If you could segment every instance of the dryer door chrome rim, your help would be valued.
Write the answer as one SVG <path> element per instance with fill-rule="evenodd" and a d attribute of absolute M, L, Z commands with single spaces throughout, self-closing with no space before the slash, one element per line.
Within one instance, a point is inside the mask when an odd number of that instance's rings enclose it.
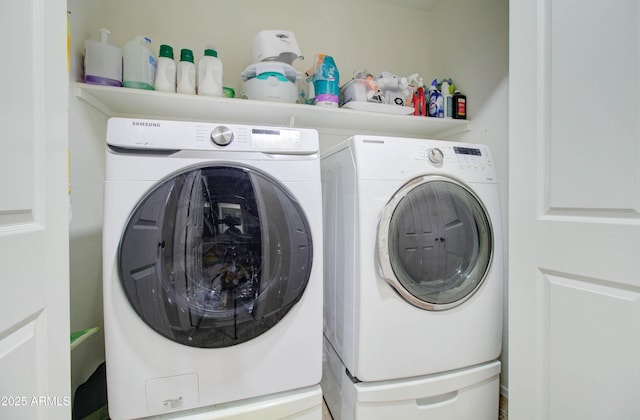
<path fill-rule="evenodd" d="M 216 164 L 186 169 L 171 176 L 159 183 L 141 199 L 131 214 L 122 234 L 118 255 L 118 266 L 121 284 L 132 308 L 149 327 L 170 340 L 192 347 L 213 348 L 227 347 L 248 341 L 264 333 L 277 324 L 301 298 L 309 281 L 313 256 L 311 232 L 303 211 L 293 195 L 275 179 L 259 171 L 236 164 Z"/>
<path fill-rule="evenodd" d="M 411 180 L 396 193 L 383 209 L 378 228 L 377 246 L 379 274 L 406 300 L 419 308 L 435 311 L 450 309 L 462 304 L 476 292 L 484 282 L 491 264 L 493 253 L 493 233 L 489 216 L 482 202 L 468 186 L 452 178 L 441 176 L 425 176 Z"/>

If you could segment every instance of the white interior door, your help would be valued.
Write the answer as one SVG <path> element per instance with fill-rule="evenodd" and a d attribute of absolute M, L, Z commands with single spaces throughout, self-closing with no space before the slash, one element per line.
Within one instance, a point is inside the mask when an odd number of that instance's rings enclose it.
<path fill-rule="evenodd" d="M 510 158 L 509 337 L 509 416 L 518 419 L 640 419 L 640 227 L 640 3 L 636 0 L 530 0 L 510 2 Z"/>
<path fill-rule="evenodd" d="M 71 413 L 69 358 L 68 204 L 67 185 L 68 78 L 66 60 L 66 2 L 59 0 L 1 0 L 0 5 L 0 37 L 3 41 L 3 60 L 0 81 L 0 206 L 0 419 L 68 419 Z"/>

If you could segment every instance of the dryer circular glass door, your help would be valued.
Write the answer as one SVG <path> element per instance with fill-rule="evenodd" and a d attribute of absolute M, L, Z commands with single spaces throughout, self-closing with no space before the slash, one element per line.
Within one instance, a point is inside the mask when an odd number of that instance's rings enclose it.
<path fill-rule="evenodd" d="M 302 297 L 310 277 L 313 254 L 311 232 L 303 211 L 294 197 L 280 184 L 266 174 L 241 166 L 223 165 L 191 168 L 162 181 L 140 200 L 130 216 L 122 235 L 118 253 L 119 274 L 123 289 L 134 310 L 151 328 L 168 339 L 189 346 L 204 348 L 221 348 L 248 341 L 267 331 L 280 321 Z"/>
<path fill-rule="evenodd" d="M 426 176 L 414 179 L 406 184 L 396 193 L 383 210 L 378 230 L 378 257 L 380 273 L 407 301 L 418 307 L 429 310 L 445 310 L 460 305 L 472 296 L 484 281 L 490 266 L 493 250 L 493 238 L 490 220 L 486 210 L 480 200 L 470 188 L 456 180 L 439 176 Z"/>

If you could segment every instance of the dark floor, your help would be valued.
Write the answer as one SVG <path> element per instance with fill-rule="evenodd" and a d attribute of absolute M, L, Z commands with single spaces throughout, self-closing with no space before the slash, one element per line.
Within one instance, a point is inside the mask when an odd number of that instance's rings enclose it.
<path fill-rule="evenodd" d="M 333 418 L 327 407 L 326 403 L 323 398 L 322 413 L 322 420 L 333 420 Z"/>
<path fill-rule="evenodd" d="M 508 420 L 508 399 L 505 397 L 501 395 L 500 397 L 499 410 L 499 420 Z"/>

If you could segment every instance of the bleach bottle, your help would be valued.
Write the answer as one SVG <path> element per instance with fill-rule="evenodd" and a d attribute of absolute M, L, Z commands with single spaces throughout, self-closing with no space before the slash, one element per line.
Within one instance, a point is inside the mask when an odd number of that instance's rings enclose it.
<path fill-rule="evenodd" d="M 437 79 L 434 79 L 429 89 L 429 99 L 428 112 L 430 117 L 444 118 L 443 102 L 443 98 L 441 94 L 437 88 Z"/>
<path fill-rule="evenodd" d="M 150 90 L 154 90 L 156 71 L 157 73 L 157 60 L 151 48 L 151 39 L 142 36 L 138 36 L 124 45 L 123 53 L 123 86 L 126 87 Z"/>

